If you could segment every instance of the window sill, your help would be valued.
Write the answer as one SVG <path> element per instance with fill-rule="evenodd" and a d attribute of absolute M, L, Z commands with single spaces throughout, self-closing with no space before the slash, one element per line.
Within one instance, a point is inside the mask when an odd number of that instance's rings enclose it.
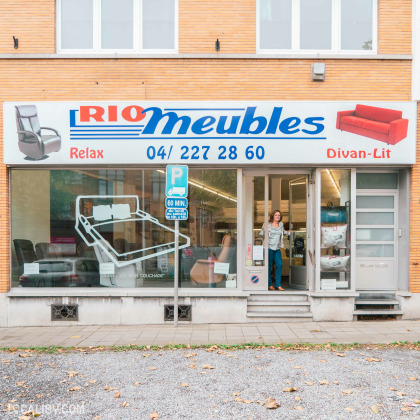
<path fill-rule="evenodd" d="M 31 288 L 13 288 L 5 295 L 10 298 L 19 298 L 66 297 L 81 297 L 85 298 L 90 297 L 130 297 L 153 298 L 169 298 L 174 297 L 173 289 L 169 288 L 165 289 L 143 289 L 105 288 L 90 288 L 86 289 L 82 288 L 78 289 L 74 288 L 45 288 L 45 290 L 38 288 Z M 241 297 L 245 298 L 249 296 L 248 292 L 240 291 L 236 289 L 218 289 L 214 290 L 208 289 L 179 289 L 179 297 L 215 297 L 219 298 L 232 297 Z"/>
<path fill-rule="evenodd" d="M 15 53 L 13 54 L 0 54 L 0 59 L 248 59 L 257 60 L 261 59 L 268 60 L 288 60 L 292 59 L 323 60 L 412 60 L 414 56 L 403 54 L 353 54 L 331 53 L 285 53 L 264 54 L 260 53 L 252 54 L 224 54 L 220 53 L 204 54 L 157 53 L 151 54 L 125 53 L 113 53 L 109 54 L 99 53 L 89 53 L 65 54 L 61 53 L 53 54 L 27 54 Z"/>

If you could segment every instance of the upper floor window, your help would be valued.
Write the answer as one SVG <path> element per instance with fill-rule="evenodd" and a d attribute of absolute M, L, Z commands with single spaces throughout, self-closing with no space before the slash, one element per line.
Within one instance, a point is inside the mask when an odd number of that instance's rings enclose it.
<path fill-rule="evenodd" d="M 360 53 L 365 52 L 371 53 L 376 51 L 377 5 L 377 0 L 258 0 L 258 6 L 257 10 L 259 29 L 258 51 L 263 52 L 285 51 L 294 52 L 301 51 L 356 52 Z"/>
<path fill-rule="evenodd" d="M 59 52 L 81 51 L 86 52 L 151 52 L 155 51 L 164 52 L 175 52 L 177 48 L 177 0 L 58 0 L 58 21 L 57 40 Z"/>

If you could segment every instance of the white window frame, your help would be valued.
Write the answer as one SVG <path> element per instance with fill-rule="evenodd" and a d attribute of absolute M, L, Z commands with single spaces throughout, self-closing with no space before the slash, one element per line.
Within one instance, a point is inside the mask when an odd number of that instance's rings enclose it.
<path fill-rule="evenodd" d="M 61 0 L 57 0 L 56 5 L 57 9 L 56 16 L 56 49 L 58 54 L 112 54 L 116 53 L 125 54 L 172 54 L 178 52 L 178 27 L 179 15 L 178 0 L 174 0 L 175 13 L 174 32 L 174 49 L 144 49 L 142 40 L 143 24 L 141 17 L 142 4 L 143 0 L 133 0 L 133 48 L 127 49 L 101 49 L 101 0 L 93 0 L 93 48 L 89 49 L 63 49 L 61 46 Z"/>
<path fill-rule="evenodd" d="M 290 49 L 262 49 L 260 45 L 260 4 L 261 0 L 257 0 L 256 4 L 257 8 L 256 10 L 257 42 L 257 54 L 274 54 L 278 53 L 291 54 L 312 54 L 316 53 L 348 55 L 368 55 L 377 54 L 378 7 L 378 0 L 372 0 L 372 50 L 341 50 L 341 2 L 347 0 L 332 0 L 331 49 L 326 50 L 306 49 L 300 49 L 300 0 L 292 0 L 292 20 L 291 24 L 292 30 L 292 44 Z"/>

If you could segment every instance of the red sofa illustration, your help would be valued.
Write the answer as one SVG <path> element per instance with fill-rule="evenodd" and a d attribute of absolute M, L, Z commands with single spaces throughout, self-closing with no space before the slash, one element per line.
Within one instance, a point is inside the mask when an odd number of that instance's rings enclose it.
<path fill-rule="evenodd" d="M 349 132 L 388 143 L 393 145 L 404 139 L 407 135 L 408 123 L 408 119 L 402 118 L 402 111 L 357 104 L 355 110 L 347 111 L 339 111 L 337 114 L 337 121 L 336 128 L 340 130 Z"/>

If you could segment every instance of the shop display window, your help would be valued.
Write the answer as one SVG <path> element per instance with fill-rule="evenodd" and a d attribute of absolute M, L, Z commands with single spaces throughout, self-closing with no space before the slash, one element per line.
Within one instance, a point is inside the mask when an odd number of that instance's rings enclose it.
<path fill-rule="evenodd" d="M 350 289 L 351 257 L 351 171 L 349 170 L 325 169 L 321 171 L 321 208 L 320 212 L 321 226 L 320 265 L 321 277 L 321 289 L 325 290 Z"/>
<path fill-rule="evenodd" d="M 165 188 L 166 176 L 164 170 L 53 170 L 11 169 L 11 223 L 12 287 L 173 287 L 174 277 L 174 222 L 165 220 Z M 179 285 L 186 288 L 211 287 L 219 288 L 236 287 L 237 181 L 237 170 L 212 170 L 190 169 L 189 174 L 188 204 L 189 220 L 180 221 Z"/>

